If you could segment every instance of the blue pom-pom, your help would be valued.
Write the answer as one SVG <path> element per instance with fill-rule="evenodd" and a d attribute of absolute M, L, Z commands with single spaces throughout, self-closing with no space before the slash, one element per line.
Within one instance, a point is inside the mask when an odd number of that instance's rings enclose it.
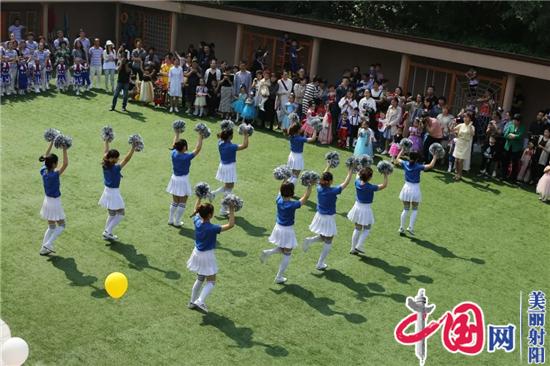
<path fill-rule="evenodd" d="M 334 151 L 330 152 L 329 152 L 325 155 L 325 159 L 331 168 L 335 168 L 339 165 L 340 161 L 340 158 L 338 153 Z"/>
<path fill-rule="evenodd" d="M 225 210 L 228 211 L 230 207 L 234 207 L 235 211 L 236 212 L 242 209 L 244 203 L 242 199 L 239 197 L 233 194 L 228 194 L 228 195 L 224 197 L 221 203 Z"/>
<path fill-rule="evenodd" d="M 313 171 L 304 171 L 301 176 L 301 181 L 302 185 L 306 186 L 310 186 L 315 185 L 319 182 L 320 178 L 319 174 Z"/>
<path fill-rule="evenodd" d="M 378 172 L 384 175 L 389 175 L 393 173 L 393 168 L 394 170 L 393 164 L 390 163 L 390 162 L 383 160 L 377 164 L 377 166 Z"/>
<path fill-rule="evenodd" d="M 183 133 L 185 130 L 186 124 L 184 120 L 175 120 L 172 125 L 173 128 L 175 132 Z"/>
<path fill-rule="evenodd" d="M 210 188 L 209 184 L 204 182 L 201 182 L 195 185 L 195 193 L 198 198 L 203 199 L 210 198 L 211 196 Z"/>
<path fill-rule="evenodd" d="M 281 166 L 276 167 L 273 171 L 274 178 L 278 180 L 287 180 L 292 176 L 292 172 L 290 168 L 289 167 L 285 165 L 281 165 Z"/>
<path fill-rule="evenodd" d="M 346 166 L 349 170 L 351 168 L 355 173 L 359 172 L 362 169 L 368 167 L 373 164 L 373 160 L 371 156 L 366 154 L 364 155 L 356 156 L 352 156 L 347 159 L 346 162 Z"/>
<path fill-rule="evenodd" d="M 445 156 L 445 151 L 443 147 L 440 143 L 434 143 L 430 145 L 429 150 L 430 154 L 432 154 L 432 156 L 436 156 L 437 159 L 443 159 Z"/>
<path fill-rule="evenodd" d="M 413 141 L 408 138 L 403 138 L 400 142 L 400 149 L 404 151 L 405 152 L 409 152 L 411 149 L 413 145 Z"/>
<path fill-rule="evenodd" d="M 318 117 L 314 117 L 309 120 L 308 123 L 309 124 L 318 132 L 322 129 L 322 119 Z"/>
<path fill-rule="evenodd" d="M 211 130 L 203 123 L 198 123 L 195 127 L 195 129 L 193 129 L 205 139 L 207 139 L 211 134 Z"/>
<path fill-rule="evenodd" d="M 234 122 L 228 119 L 224 120 L 223 119 L 220 123 L 220 127 L 222 131 L 224 131 L 233 130 L 233 129 L 235 126 Z"/>
<path fill-rule="evenodd" d="M 114 132 L 111 126 L 104 126 L 101 131 L 101 136 L 103 140 L 110 143 L 111 142 L 114 140 L 115 136 Z"/>
<path fill-rule="evenodd" d="M 54 140 L 54 144 L 55 148 L 59 149 L 66 148 L 64 149 L 69 149 L 72 145 L 72 139 L 70 136 L 66 136 L 61 134 L 58 134 Z"/>
<path fill-rule="evenodd" d="M 252 135 L 254 131 L 254 127 L 250 124 L 242 123 L 239 127 L 239 134 L 242 135 L 246 132 L 249 135 L 247 136 L 251 136 Z"/>
<path fill-rule="evenodd" d="M 61 134 L 62 133 L 58 130 L 53 128 L 48 128 L 50 129 L 46 129 L 44 133 L 44 137 L 47 142 L 51 142 L 54 141 L 57 136 Z"/>
<path fill-rule="evenodd" d="M 293 112 L 289 114 L 288 117 L 290 124 L 297 123 L 301 122 L 300 121 L 300 118 L 298 114 L 294 112 Z"/>
<path fill-rule="evenodd" d="M 144 143 L 142 137 L 138 134 L 133 134 L 135 135 L 131 135 L 128 140 L 128 143 L 135 148 L 135 151 L 139 152 L 143 150 L 144 148 Z"/>

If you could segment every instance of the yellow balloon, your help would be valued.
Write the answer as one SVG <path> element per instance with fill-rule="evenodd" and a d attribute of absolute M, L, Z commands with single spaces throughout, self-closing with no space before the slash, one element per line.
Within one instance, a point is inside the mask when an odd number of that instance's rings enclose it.
<path fill-rule="evenodd" d="M 114 272 L 109 274 L 105 280 L 105 288 L 108 294 L 113 298 L 117 299 L 123 296 L 127 290 L 128 286 L 128 282 L 127 277 L 123 274 L 119 272 Z"/>

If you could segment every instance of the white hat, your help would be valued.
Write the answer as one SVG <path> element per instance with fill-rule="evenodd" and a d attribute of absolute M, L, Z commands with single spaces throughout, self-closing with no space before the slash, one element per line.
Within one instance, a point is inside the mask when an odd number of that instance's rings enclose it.
<path fill-rule="evenodd" d="M 106 46 L 110 46 L 108 45 L 113 46 L 114 46 L 113 42 L 111 40 L 107 40 L 106 44 L 104 45 Z"/>

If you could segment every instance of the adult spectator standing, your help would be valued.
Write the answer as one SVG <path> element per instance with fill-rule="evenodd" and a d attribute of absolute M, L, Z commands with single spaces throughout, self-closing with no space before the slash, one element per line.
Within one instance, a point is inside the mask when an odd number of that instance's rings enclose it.
<path fill-rule="evenodd" d="M 8 32 L 13 34 L 16 40 L 19 42 L 24 39 L 23 38 L 25 26 L 21 25 L 19 17 L 14 19 L 14 24 L 10 25 L 8 29 Z"/>
<path fill-rule="evenodd" d="M 424 97 L 424 101 L 429 101 L 430 105 L 429 104 L 430 111 L 436 104 L 438 99 L 435 95 L 435 89 L 433 85 L 429 85 L 431 86 L 428 86 Z"/>
<path fill-rule="evenodd" d="M 64 42 L 67 46 L 69 43 L 69 39 L 64 36 L 64 32 L 62 30 L 58 30 L 57 33 L 57 37 L 53 42 L 53 43 L 54 50 L 57 50 L 61 48 L 61 44 Z"/>
<path fill-rule="evenodd" d="M 269 51 L 264 51 L 260 46 L 255 52 L 253 64 L 251 69 L 252 73 L 256 73 L 259 70 L 264 70 L 265 66 L 265 57 L 267 56 L 268 52 Z"/>
<path fill-rule="evenodd" d="M 84 29 L 80 29 L 79 33 L 79 37 L 76 38 L 73 43 L 73 46 L 76 47 L 76 42 L 79 41 L 86 52 L 90 49 L 91 45 L 91 44 L 90 40 L 86 37 L 86 33 L 82 30 Z"/>
<path fill-rule="evenodd" d="M 211 62 L 215 57 L 214 53 L 210 46 L 211 45 L 204 44 L 202 47 L 202 52 L 199 52 L 198 57 L 198 63 L 201 69 L 202 70 L 206 70 L 209 66 Z"/>
<path fill-rule="evenodd" d="M 91 83 L 90 88 L 92 88 L 95 82 L 96 87 L 99 87 L 102 71 L 103 49 L 100 45 L 100 39 L 95 37 L 93 46 L 89 48 L 89 53 L 90 75 Z M 97 78 L 97 82 L 93 81 Z"/>
<path fill-rule="evenodd" d="M 114 45 L 112 41 L 108 40 L 105 45 L 105 49 L 103 53 L 103 68 L 105 75 L 105 87 L 106 91 L 111 91 L 111 93 L 114 93 L 114 75 L 116 68 L 116 61 L 117 57 L 116 53 L 114 49 Z"/>
<path fill-rule="evenodd" d="M 269 95 L 266 100 L 264 104 L 264 110 L 259 112 L 259 116 L 262 123 L 262 127 L 266 128 L 269 122 L 269 127 L 272 131 L 275 117 L 275 103 L 279 86 L 277 82 L 277 78 L 275 73 L 271 73 L 268 87 Z"/>
<path fill-rule="evenodd" d="M 145 67 L 149 66 L 154 68 L 154 69 L 158 71 L 160 67 L 160 59 L 158 55 L 157 56 L 156 51 L 154 47 L 150 47 L 147 54 L 145 58 Z M 183 63 L 182 66 L 183 68 Z"/>
<path fill-rule="evenodd" d="M 251 72 L 246 69 L 246 62 L 242 59 L 239 64 L 239 71 L 235 74 L 233 84 L 233 96 L 236 97 L 239 95 L 239 91 L 242 85 L 245 87 L 247 93 L 251 92 L 250 91 L 250 87 L 252 82 L 252 76 Z"/>
<path fill-rule="evenodd" d="M 543 135 L 544 129 L 548 127 L 548 126 L 545 121 L 544 116 L 545 118 L 545 112 L 541 109 L 537 114 L 535 121 L 531 122 L 529 126 L 528 134 L 528 138 L 530 139 L 535 136 L 538 140 L 538 136 L 539 136 Z"/>
<path fill-rule="evenodd" d="M 128 100 L 128 92 L 130 81 L 130 77 L 132 70 L 129 65 L 128 59 L 122 55 L 119 60 L 119 63 L 117 69 L 118 74 L 117 83 L 117 87 L 116 87 L 112 102 L 111 111 L 114 111 L 117 103 L 118 97 L 121 91 L 123 92 L 123 98 L 122 109 L 125 113 Z"/>
<path fill-rule="evenodd" d="M 138 39 L 135 43 L 135 48 L 133 49 L 131 54 L 132 60 L 131 69 L 132 67 L 133 72 L 138 74 L 140 80 L 143 80 L 143 63 L 147 54 L 146 50 L 142 46 L 142 42 Z"/>
<path fill-rule="evenodd" d="M 423 121 L 423 125 L 426 126 L 427 135 L 425 138 L 423 148 L 423 156 L 424 162 L 430 162 L 432 157 L 429 151 L 429 147 L 434 143 L 442 143 L 444 136 L 443 127 L 440 122 L 437 118 L 430 117 L 430 115 L 424 114 L 422 116 Z"/>
<path fill-rule="evenodd" d="M 473 138 L 475 134 L 475 129 L 473 125 L 473 112 L 467 112 L 463 114 L 463 123 L 461 123 L 454 128 L 454 132 L 457 137 L 457 139 L 453 155 L 455 159 L 456 169 L 456 173 L 453 179 L 457 181 L 461 180 L 466 161 L 470 161 L 471 157 L 471 150 Z"/>
<path fill-rule="evenodd" d="M 275 104 L 275 109 L 277 112 L 278 121 L 281 122 L 285 113 L 285 106 L 291 93 L 293 89 L 293 84 L 292 80 L 288 78 L 288 73 L 285 69 L 282 73 L 281 78 L 277 82 L 278 87 L 277 90 L 277 96 Z"/>
<path fill-rule="evenodd" d="M 307 84 L 305 89 L 304 96 L 302 102 L 302 111 L 307 111 L 309 107 L 311 101 L 318 98 L 319 94 L 319 86 L 320 78 L 316 76 L 315 76 L 311 82 Z"/>
<path fill-rule="evenodd" d="M 205 72 L 203 77 L 205 82 L 205 85 L 209 88 L 211 87 L 213 79 L 214 81 L 215 79 L 218 83 L 221 79 L 222 73 L 220 69 L 217 66 L 217 61 L 214 57 L 210 62 L 210 66 Z"/>
<path fill-rule="evenodd" d="M 88 62 L 88 55 L 81 42 L 77 40 L 74 43 L 74 47 L 71 53 L 73 60 L 77 58 L 78 58 L 87 62 Z"/>
<path fill-rule="evenodd" d="M 503 179 L 508 178 L 510 182 L 515 182 L 518 173 L 519 163 L 523 149 L 523 139 L 525 132 L 525 128 L 521 123 L 519 114 L 515 114 L 513 117 L 512 124 L 510 124 L 504 129 L 503 136 L 505 140 L 502 165 L 501 166 L 501 174 Z M 508 170 L 511 163 L 511 171 L 508 177 Z"/>
<path fill-rule="evenodd" d="M 130 60 L 130 52 L 127 47 L 125 43 L 121 44 L 117 52 L 117 59 L 122 59 L 122 57 L 127 58 L 125 59 Z"/>
<path fill-rule="evenodd" d="M 34 53 L 34 60 L 38 60 L 40 67 L 41 75 L 41 79 L 42 89 L 45 90 L 49 89 L 46 77 L 46 66 L 45 68 L 46 60 L 51 56 L 50 50 L 47 49 L 45 41 L 39 42 L 37 50 Z"/>
<path fill-rule="evenodd" d="M 28 32 L 27 35 L 26 46 L 29 50 L 31 54 L 38 48 L 38 44 L 34 39 L 34 33 L 32 32 Z"/>
<path fill-rule="evenodd" d="M 18 53 L 16 47 L 16 41 L 9 41 L 7 48 L 3 51 L 2 58 L 6 60 L 9 64 L 10 84 L 7 94 L 16 93 L 15 88 L 16 78 L 18 70 Z"/>
<path fill-rule="evenodd" d="M 373 117 L 377 110 L 375 100 L 372 98 L 371 93 L 369 89 L 365 89 L 363 94 L 363 98 L 360 100 L 358 105 L 360 114 L 361 117 L 365 117 L 369 119 L 370 121 L 371 114 Z"/>
<path fill-rule="evenodd" d="M 184 75 L 184 76 L 187 81 L 185 85 L 185 96 L 187 104 L 187 109 L 186 113 L 190 114 L 190 113 L 194 112 L 194 105 L 196 94 L 196 89 L 199 84 L 200 79 L 202 74 L 198 63 L 196 59 L 192 59 L 191 66 L 188 70 Z"/>

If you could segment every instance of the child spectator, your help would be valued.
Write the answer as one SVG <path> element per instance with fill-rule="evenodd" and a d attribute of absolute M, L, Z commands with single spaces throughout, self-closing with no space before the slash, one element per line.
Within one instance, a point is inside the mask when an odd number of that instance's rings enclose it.
<path fill-rule="evenodd" d="M 531 178 L 531 164 L 533 156 L 535 153 L 535 146 L 533 141 L 529 141 L 526 149 L 524 150 L 520 160 L 520 169 L 517 178 L 517 183 L 528 183 Z"/>
<path fill-rule="evenodd" d="M 481 166 L 480 175 L 492 176 L 493 178 L 496 177 L 496 159 L 497 149 L 496 140 L 493 136 L 488 139 L 488 144 L 482 148 L 482 161 Z"/>
<path fill-rule="evenodd" d="M 347 111 L 345 111 L 341 113 L 339 122 L 338 127 L 338 146 L 342 148 L 344 148 L 348 147 L 348 139 L 350 128 L 350 124 Z"/>

